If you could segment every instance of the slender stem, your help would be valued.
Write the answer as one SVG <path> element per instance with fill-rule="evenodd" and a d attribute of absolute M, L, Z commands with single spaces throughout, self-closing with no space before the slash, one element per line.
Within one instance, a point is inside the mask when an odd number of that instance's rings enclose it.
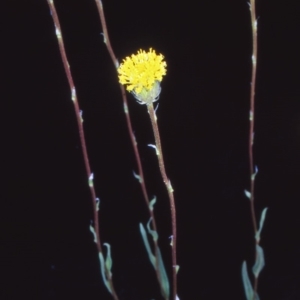
<path fill-rule="evenodd" d="M 150 203 L 145 183 L 143 170 L 139 153 L 136 140 L 133 131 L 131 121 L 125 89 L 123 85 L 120 84 L 121 93 L 123 102 L 124 113 L 125 113 L 128 130 L 133 148 L 138 169 L 139 178 L 139 182 L 142 190 L 143 196 L 149 212 L 152 222 L 153 230 L 157 232 L 157 227 L 155 218 L 153 210 L 149 206 Z M 105 43 L 113 63 L 117 71 L 119 63 L 114 53 L 110 40 L 107 27 L 102 1 L 100 0 L 95 0 L 95 1 L 99 15 L 104 37 L 104 43 Z M 161 276 L 158 264 L 158 260 L 156 258 L 156 273 L 157 279 L 160 284 L 162 283 Z M 158 243 L 158 239 L 153 239 L 154 245 L 154 249 L 156 257 L 158 257 L 159 248 Z"/>
<path fill-rule="evenodd" d="M 153 210 L 150 208 L 149 203 L 150 203 L 146 186 L 144 178 L 144 174 L 140 156 L 135 137 L 132 128 L 128 105 L 125 88 L 121 83 L 120 86 L 122 96 L 124 112 L 125 113 L 127 126 L 137 165 L 138 168 L 139 180 L 144 198 L 152 221 L 153 230 L 157 232 L 157 227 Z M 114 65 L 117 71 L 119 63 L 113 50 L 109 37 L 106 23 L 102 1 L 100 0 L 95 0 L 100 19 L 103 32 L 104 42 L 105 43 L 110 56 Z M 158 261 L 156 258 L 156 266 L 155 270 L 157 279 L 160 284 L 162 284 L 160 271 L 158 265 Z M 154 246 L 155 256 L 158 257 L 158 250 L 159 248 L 158 243 L 158 239 L 153 239 Z"/>
<path fill-rule="evenodd" d="M 176 210 L 174 197 L 173 190 L 171 183 L 167 176 L 165 168 L 162 149 L 159 131 L 157 123 L 157 119 L 153 105 L 152 101 L 150 104 L 147 104 L 148 111 L 151 121 L 153 131 L 156 145 L 156 153 L 158 158 L 159 168 L 169 196 L 171 214 L 172 230 L 172 239 L 171 243 L 172 249 L 172 264 L 173 286 L 173 299 L 176 300 L 177 292 L 177 265 L 176 250 L 177 240 L 176 217 Z"/>
<path fill-rule="evenodd" d="M 251 190 L 250 188 L 251 196 L 251 202 L 250 200 L 251 206 L 252 217 L 253 227 L 256 234 L 257 228 L 256 219 L 254 211 L 254 181 L 252 175 L 254 174 L 253 159 L 253 154 L 254 132 L 254 121 L 255 99 L 255 95 L 256 73 L 257 49 L 257 27 L 255 9 L 255 1 L 251 0 L 250 5 L 251 18 L 252 28 L 253 49 L 252 56 L 252 72 L 251 83 L 250 106 L 250 114 L 249 118 L 250 122 L 249 139 L 249 160 L 250 174 L 250 178 Z"/>
<path fill-rule="evenodd" d="M 98 252 L 103 253 L 101 244 L 99 228 L 99 224 L 97 206 L 97 201 L 96 194 L 93 183 L 93 175 L 91 171 L 87 150 L 82 122 L 81 111 L 79 105 L 76 91 L 70 68 L 67 57 L 64 45 L 62 33 L 59 20 L 53 0 L 47 0 L 51 13 L 54 24 L 60 52 L 63 64 L 70 88 L 71 92 L 71 98 L 73 102 L 75 111 L 79 134 L 83 157 L 87 176 L 91 195 L 93 207 L 93 225 L 96 237 L 95 241 L 96 243 Z M 111 276 L 107 276 L 112 290 L 112 295 L 115 300 L 118 300 L 118 298 L 114 288 Z"/>
<path fill-rule="evenodd" d="M 257 223 L 256 219 L 254 203 L 255 181 L 254 167 L 253 158 L 254 131 L 254 125 L 255 103 L 255 87 L 256 83 L 257 61 L 257 24 L 255 4 L 255 0 L 250 0 L 250 10 L 252 30 L 252 71 L 251 82 L 250 105 L 250 114 L 249 118 L 250 122 L 249 137 L 249 158 L 250 180 L 250 200 L 251 214 L 254 232 L 256 235 L 257 231 Z M 252 298 L 254 300 L 257 292 L 258 284 L 258 279 L 255 275 L 254 280 L 254 292 Z M 257 257 L 257 251 L 255 246 L 255 261 Z M 258 244 L 258 241 L 255 239 L 256 246 Z"/>

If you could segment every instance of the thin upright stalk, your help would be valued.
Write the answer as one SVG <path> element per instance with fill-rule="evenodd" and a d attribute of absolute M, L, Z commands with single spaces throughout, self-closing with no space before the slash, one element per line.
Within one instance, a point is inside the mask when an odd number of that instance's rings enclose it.
<path fill-rule="evenodd" d="M 125 88 L 122 84 L 120 84 L 121 94 L 122 95 L 124 114 L 125 112 L 127 126 L 133 149 L 138 169 L 138 176 L 144 199 L 148 209 L 152 222 L 153 230 L 157 232 L 157 227 L 154 214 L 153 209 L 150 208 L 150 203 L 145 183 L 143 170 L 139 153 L 136 140 L 133 132 L 131 120 L 128 105 Z M 95 0 L 100 19 L 101 24 L 103 32 L 104 42 L 105 43 L 110 56 L 114 65 L 117 71 L 119 63 L 116 57 L 111 44 L 108 32 L 102 1 L 100 0 Z M 158 259 L 156 259 L 156 274 L 158 282 L 161 283 L 162 274 L 161 276 L 160 271 L 158 264 Z M 158 257 L 159 253 L 158 239 L 153 239 L 154 246 L 155 256 Z"/>
<path fill-rule="evenodd" d="M 250 202 L 251 216 L 253 225 L 254 233 L 257 234 L 257 222 L 255 212 L 254 200 L 255 184 L 255 178 L 253 156 L 254 132 L 254 125 L 255 103 L 255 87 L 256 83 L 257 61 L 257 24 L 255 4 L 255 0 L 250 0 L 250 9 L 252 32 L 252 72 L 251 81 L 250 104 L 250 109 L 249 120 L 250 124 L 249 135 L 249 158 L 250 180 Z M 254 276 L 254 289 L 253 300 L 255 299 L 255 294 L 257 293 L 258 283 L 258 277 Z M 255 261 L 257 257 L 257 253 L 255 249 Z M 255 239 L 256 246 L 259 242 Z"/>
<path fill-rule="evenodd" d="M 62 33 L 59 20 L 55 6 L 53 0 L 47 0 L 51 13 L 52 18 L 55 26 L 55 30 L 58 42 L 60 52 L 63 64 L 71 92 L 71 98 L 74 105 L 79 134 L 80 140 L 86 172 L 92 200 L 93 210 L 93 223 L 95 238 L 97 249 L 99 253 L 103 253 L 101 244 L 99 228 L 98 212 L 97 207 L 97 201 L 96 194 L 93 183 L 93 174 L 92 174 L 88 156 L 83 126 L 82 121 L 81 112 L 78 101 L 76 90 L 70 69 L 64 45 Z M 111 276 L 107 276 L 112 291 L 112 295 L 115 300 L 118 300 L 118 297 L 115 291 L 112 280 Z"/>
<path fill-rule="evenodd" d="M 165 168 L 161 143 L 159 131 L 157 123 L 157 119 L 153 105 L 152 101 L 150 104 L 147 104 L 147 107 L 150 118 L 155 140 L 156 148 L 156 152 L 158 159 L 159 167 L 163 181 L 165 184 L 169 197 L 171 214 L 172 230 L 171 244 L 172 248 L 172 275 L 173 280 L 172 289 L 172 300 L 176 300 L 177 294 L 177 256 L 176 251 L 177 239 L 176 216 L 176 210 L 174 197 L 173 190 L 171 183 L 167 176 Z"/>

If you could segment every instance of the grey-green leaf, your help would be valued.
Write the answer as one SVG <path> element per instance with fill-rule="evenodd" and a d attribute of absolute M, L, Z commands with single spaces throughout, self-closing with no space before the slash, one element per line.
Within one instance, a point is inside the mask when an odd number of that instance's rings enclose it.
<path fill-rule="evenodd" d="M 111 250 L 110 245 L 107 243 L 102 244 L 107 247 L 107 253 L 105 261 L 105 265 L 110 276 L 112 276 L 111 271 L 112 265 Z"/>
<path fill-rule="evenodd" d="M 89 177 L 88 182 L 90 187 L 93 187 L 93 182 L 94 176 L 92 172 Z"/>
<path fill-rule="evenodd" d="M 141 176 L 140 176 L 133 171 L 133 174 L 136 179 L 141 183 L 143 182 Z"/>
<path fill-rule="evenodd" d="M 251 176 L 251 180 L 254 181 L 256 176 L 258 172 L 258 168 L 259 167 L 255 166 L 255 171 Z"/>
<path fill-rule="evenodd" d="M 170 289 L 169 282 L 166 271 L 164 265 L 160 250 L 158 247 L 158 265 L 159 271 L 161 275 L 161 284 L 160 282 L 161 287 L 161 291 L 163 295 L 164 298 L 169 299 L 170 293 Z"/>
<path fill-rule="evenodd" d="M 94 238 L 94 242 L 97 243 L 97 236 L 93 226 L 91 224 L 89 228 L 91 232 L 92 233 Z"/>
<path fill-rule="evenodd" d="M 99 253 L 100 266 L 101 274 L 102 278 L 105 285 L 109 292 L 112 294 L 112 292 L 109 281 L 107 280 L 105 270 L 105 264 L 103 255 L 100 251 Z"/>
<path fill-rule="evenodd" d="M 249 278 L 248 276 L 247 267 L 246 261 L 244 261 L 242 265 L 242 278 L 245 292 L 246 298 L 248 300 L 252 300 L 252 296 L 254 292 L 254 291 Z"/>
<path fill-rule="evenodd" d="M 158 239 L 158 234 L 154 229 L 153 231 L 150 227 L 150 224 L 152 220 L 152 218 L 150 218 L 147 224 L 147 227 L 148 233 L 152 235 L 154 241 L 157 241 Z"/>
<path fill-rule="evenodd" d="M 258 278 L 259 274 L 265 265 L 264 254 L 262 247 L 258 245 L 256 245 L 256 261 L 252 269 L 253 273 L 256 278 Z"/>
<path fill-rule="evenodd" d="M 154 204 L 156 203 L 156 197 L 155 195 L 151 201 L 150 200 L 149 207 L 152 212 L 154 208 Z"/>
<path fill-rule="evenodd" d="M 268 209 L 269 208 L 264 208 L 264 210 L 262 212 L 260 220 L 259 229 L 256 234 L 255 237 L 255 238 L 259 243 L 260 239 L 260 235 L 264 224 L 265 216 L 266 218 L 266 213 Z"/>
<path fill-rule="evenodd" d="M 158 248 L 158 257 L 154 256 L 151 250 L 148 239 L 147 234 L 143 225 L 140 222 L 140 230 L 146 250 L 147 250 L 148 256 L 155 270 L 156 270 L 157 266 L 156 265 L 156 258 L 158 262 L 158 264 L 159 272 L 161 276 L 159 284 L 160 284 L 162 294 L 165 299 L 169 299 L 170 293 L 170 289 L 169 282 L 166 271 L 164 265 L 161 253 L 159 247 Z M 156 231 L 152 230 L 151 231 L 150 224 L 152 219 L 150 217 L 150 219 L 147 224 L 147 228 L 148 232 L 152 235 L 153 239 L 156 240 L 158 239 L 158 235 Z"/>
<path fill-rule="evenodd" d="M 149 259 L 155 269 L 156 267 L 156 259 L 151 250 L 148 239 L 147 234 L 142 223 L 139 224 L 140 228 L 140 231 L 145 247 L 148 254 Z"/>
<path fill-rule="evenodd" d="M 242 265 L 242 278 L 245 292 L 246 298 L 248 300 L 253 300 L 253 297 L 254 291 L 249 278 L 248 276 L 247 265 L 245 261 L 244 261 Z M 259 300 L 259 297 L 256 292 L 254 296 L 254 300 Z"/>
<path fill-rule="evenodd" d="M 244 192 L 247 198 L 251 200 L 251 193 L 249 191 L 245 190 L 244 191 Z"/>

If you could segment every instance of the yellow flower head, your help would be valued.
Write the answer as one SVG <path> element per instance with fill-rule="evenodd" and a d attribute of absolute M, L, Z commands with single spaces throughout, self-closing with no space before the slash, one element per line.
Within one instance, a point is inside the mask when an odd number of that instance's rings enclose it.
<path fill-rule="evenodd" d="M 124 85 L 127 85 L 126 89 L 134 94 L 134 95 L 141 104 L 146 104 L 158 100 L 159 95 L 161 90 L 160 85 L 163 76 L 166 75 L 166 62 L 162 60 L 165 58 L 161 54 L 157 55 L 151 47 L 148 53 L 143 50 L 139 50 L 137 54 L 130 57 L 126 57 L 123 61 L 118 69 L 119 82 Z"/>

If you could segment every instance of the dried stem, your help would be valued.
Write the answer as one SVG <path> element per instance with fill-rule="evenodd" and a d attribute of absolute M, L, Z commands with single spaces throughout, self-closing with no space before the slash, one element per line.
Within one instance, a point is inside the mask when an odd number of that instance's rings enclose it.
<path fill-rule="evenodd" d="M 165 168 L 162 149 L 159 131 L 157 123 L 157 119 L 153 105 L 152 101 L 150 104 L 147 104 L 148 111 L 151 121 L 153 131 L 156 145 L 156 154 L 157 154 L 160 171 L 168 193 L 170 204 L 171 215 L 172 229 L 172 238 L 171 242 L 172 250 L 172 261 L 173 289 L 172 294 L 174 300 L 176 300 L 177 294 L 177 269 L 176 246 L 177 241 L 176 216 L 176 210 L 174 197 L 173 190 L 171 183 L 167 176 Z"/>
<path fill-rule="evenodd" d="M 99 228 L 99 224 L 97 206 L 97 200 L 95 191 L 93 183 L 93 175 L 91 171 L 87 150 L 84 133 L 82 122 L 81 111 L 79 105 L 76 91 L 70 68 L 67 57 L 64 45 L 62 33 L 59 20 L 53 0 L 47 0 L 51 13 L 52 18 L 55 26 L 55 30 L 58 42 L 60 52 L 63 64 L 71 91 L 71 98 L 73 102 L 76 116 L 80 139 L 81 147 L 82 149 L 85 167 L 92 200 L 93 208 L 93 223 L 94 231 L 96 236 L 95 240 L 97 247 L 98 253 L 103 253 L 101 244 Z M 115 300 L 118 300 L 118 297 L 115 291 L 111 277 L 107 272 L 107 277 L 112 291 L 112 295 Z"/>
<path fill-rule="evenodd" d="M 121 93 L 123 102 L 124 113 L 125 113 L 128 130 L 133 148 L 138 169 L 139 182 L 141 187 L 142 191 L 152 222 L 153 230 L 157 232 L 157 227 L 153 210 L 149 206 L 150 203 L 145 183 L 143 170 L 139 153 L 136 140 L 133 132 L 126 94 L 124 86 L 120 84 Z M 108 33 L 104 12 L 103 5 L 101 0 L 95 0 L 100 19 L 102 27 L 103 32 L 104 42 L 105 43 L 113 63 L 117 71 L 119 63 L 114 53 L 110 40 Z M 156 274 L 158 282 L 161 283 L 162 276 L 159 269 L 158 263 L 158 259 L 156 259 Z M 153 239 L 154 245 L 155 256 L 158 257 L 159 248 L 157 239 Z"/>
<path fill-rule="evenodd" d="M 250 112 L 249 119 L 250 123 L 249 136 L 249 157 L 250 179 L 250 202 L 251 214 L 254 232 L 256 235 L 257 231 L 257 223 L 256 219 L 254 203 L 255 181 L 255 177 L 253 159 L 254 130 L 254 124 L 255 102 L 255 87 L 256 83 L 257 61 L 257 23 L 255 5 L 255 0 L 250 0 L 250 10 L 252 30 L 252 71 L 251 82 L 250 105 Z M 255 295 L 257 292 L 258 283 L 258 279 L 255 275 L 254 280 L 254 287 L 253 300 L 255 299 Z M 257 257 L 257 253 L 255 249 L 255 261 Z M 257 246 L 258 241 L 255 239 Z"/>

